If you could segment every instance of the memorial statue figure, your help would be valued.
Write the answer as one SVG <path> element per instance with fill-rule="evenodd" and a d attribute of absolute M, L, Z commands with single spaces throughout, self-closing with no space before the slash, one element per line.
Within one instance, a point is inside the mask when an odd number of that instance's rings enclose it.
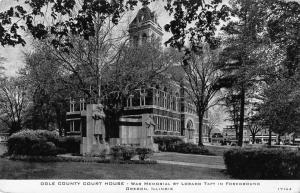
<path fill-rule="evenodd" d="M 150 114 L 146 120 L 145 119 L 146 130 L 147 128 L 146 134 L 148 139 L 147 142 L 148 146 L 149 144 L 153 144 L 154 126 L 155 127 L 156 126 L 155 121 L 154 123 L 153 116 L 151 115 Z"/>
<path fill-rule="evenodd" d="M 105 133 L 105 128 L 104 121 L 105 115 L 103 109 L 103 105 L 99 104 L 95 108 L 92 113 L 92 117 L 94 122 L 94 133 L 96 144 L 102 144 L 104 143 Z"/>

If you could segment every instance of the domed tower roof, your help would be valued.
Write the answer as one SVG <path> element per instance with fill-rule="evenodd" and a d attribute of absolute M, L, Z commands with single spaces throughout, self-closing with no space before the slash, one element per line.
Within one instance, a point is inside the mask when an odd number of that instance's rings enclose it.
<path fill-rule="evenodd" d="M 148 6 L 143 6 L 138 12 L 135 18 L 131 23 L 130 26 L 135 25 L 138 23 L 141 23 L 149 21 L 149 20 L 157 24 L 157 17 L 154 12 L 152 12 Z"/>
<path fill-rule="evenodd" d="M 150 41 L 154 40 L 158 40 L 160 41 L 162 39 L 163 33 L 161 26 L 157 23 L 157 16 L 154 11 L 153 13 L 146 4 L 138 11 L 138 12 L 136 16 L 129 26 L 129 34 L 131 41 L 134 45 L 140 45 L 144 42 L 150 40 Z"/>

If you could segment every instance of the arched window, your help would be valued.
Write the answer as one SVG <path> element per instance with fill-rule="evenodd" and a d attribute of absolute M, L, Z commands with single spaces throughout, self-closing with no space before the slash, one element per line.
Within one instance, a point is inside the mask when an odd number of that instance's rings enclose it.
<path fill-rule="evenodd" d="M 139 39 L 138 36 L 134 36 L 133 38 L 133 42 L 136 47 L 138 44 Z"/>
<path fill-rule="evenodd" d="M 190 119 L 187 124 L 188 135 L 188 139 L 193 139 L 194 132 L 194 128 L 193 123 Z"/>
<path fill-rule="evenodd" d="M 155 40 L 156 39 L 154 34 L 152 34 L 151 37 L 151 41 L 154 42 Z"/>
<path fill-rule="evenodd" d="M 190 119 L 187 124 L 187 128 L 188 130 L 192 130 L 193 128 L 193 123 Z"/>
<path fill-rule="evenodd" d="M 142 36 L 142 39 L 143 43 L 147 41 L 147 34 L 145 32 Z"/>

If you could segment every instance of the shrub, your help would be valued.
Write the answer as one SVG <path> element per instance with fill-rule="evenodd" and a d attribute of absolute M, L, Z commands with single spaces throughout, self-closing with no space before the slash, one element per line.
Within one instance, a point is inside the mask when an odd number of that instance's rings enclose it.
<path fill-rule="evenodd" d="M 161 151 L 165 151 L 174 152 L 175 150 L 175 145 L 179 143 L 183 143 L 183 140 L 180 138 L 176 136 L 157 136 L 152 139 L 154 139 L 154 143 L 157 143 L 158 145 L 158 149 Z"/>
<path fill-rule="evenodd" d="M 12 155 L 8 157 L 11 160 L 17 160 L 33 162 L 89 162 L 106 163 L 110 163 L 110 160 L 106 159 L 100 159 L 89 157 L 80 156 L 76 157 L 71 157 L 53 156 L 47 156 L 23 155 Z"/>
<path fill-rule="evenodd" d="M 227 170 L 228 173 L 233 177 L 245 179 L 293 179 L 300 178 L 300 152 L 290 150 L 274 149 L 261 148 L 257 149 L 237 148 L 224 152 L 224 159 Z"/>
<path fill-rule="evenodd" d="M 142 161 L 148 158 L 150 158 L 151 155 L 153 155 L 153 150 L 149 148 L 136 148 L 136 152 L 139 157 L 139 160 L 143 160 Z"/>
<path fill-rule="evenodd" d="M 111 150 L 111 154 L 115 160 L 116 159 L 131 160 L 131 158 L 133 158 L 136 154 L 135 149 L 133 147 L 129 146 L 114 146 L 109 150 Z"/>
<path fill-rule="evenodd" d="M 7 143 L 8 150 L 8 154 L 10 155 L 14 154 L 23 155 L 44 155 L 42 156 L 51 155 L 56 155 L 58 152 L 56 146 L 58 142 L 58 134 L 55 132 L 43 130 L 23 130 L 10 136 Z"/>
<path fill-rule="evenodd" d="M 64 149 L 64 153 L 75 153 L 79 154 L 80 152 L 80 148 L 81 138 L 79 137 L 69 136 L 71 137 L 63 137 L 59 139 L 58 147 Z"/>
<path fill-rule="evenodd" d="M 31 153 L 28 155 L 32 155 L 49 156 L 54 156 L 58 154 L 57 149 L 54 143 L 53 142 L 49 142 L 41 141 L 41 142 L 33 144 L 31 148 Z"/>
<path fill-rule="evenodd" d="M 199 154 L 206 155 L 211 155 L 211 153 L 203 146 L 199 146 L 195 144 L 189 143 L 180 143 L 175 146 L 175 151 L 181 153 Z"/>

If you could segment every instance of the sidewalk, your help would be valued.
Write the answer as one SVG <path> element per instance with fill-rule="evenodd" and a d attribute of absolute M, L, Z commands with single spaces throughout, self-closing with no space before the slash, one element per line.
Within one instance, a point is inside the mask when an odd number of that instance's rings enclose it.
<path fill-rule="evenodd" d="M 157 160 L 159 164 L 160 163 L 178 165 L 190 166 L 197 167 L 201 167 L 219 169 L 225 169 L 225 166 L 224 161 L 222 156 L 208 156 L 204 155 L 186 154 L 170 152 L 162 152 L 160 153 L 155 153 L 152 159 Z"/>
<path fill-rule="evenodd" d="M 166 164 L 179 165 L 187 166 L 200 167 L 208 168 L 217 169 L 226 169 L 224 165 L 213 165 L 205 164 L 193 163 L 183 162 L 171 161 L 161 160 L 157 160 L 158 163 Z"/>

